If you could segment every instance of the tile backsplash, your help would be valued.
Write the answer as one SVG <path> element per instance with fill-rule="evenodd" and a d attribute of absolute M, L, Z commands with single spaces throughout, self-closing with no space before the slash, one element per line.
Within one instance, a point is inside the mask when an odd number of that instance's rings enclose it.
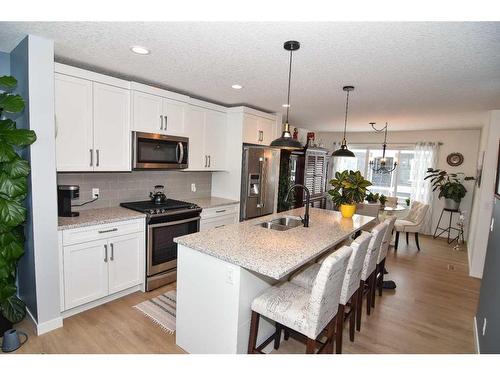
<path fill-rule="evenodd" d="M 80 204 L 92 199 L 92 188 L 100 188 L 99 200 L 80 207 L 73 207 L 76 211 L 95 208 L 114 207 L 123 202 L 149 199 L 149 192 L 153 191 L 154 185 L 165 185 L 165 193 L 168 198 L 187 200 L 191 198 L 207 197 L 211 195 L 211 172 L 154 171 L 135 171 L 120 173 L 58 173 L 57 178 L 58 185 L 67 185 L 71 184 L 80 186 L 80 198 L 71 203 Z M 196 192 L 191 192 L 191 183 L 196 183 Z"/>

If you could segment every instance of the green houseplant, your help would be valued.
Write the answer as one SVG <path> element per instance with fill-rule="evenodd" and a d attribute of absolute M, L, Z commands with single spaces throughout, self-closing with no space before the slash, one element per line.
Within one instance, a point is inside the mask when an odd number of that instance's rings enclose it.
<path fill-rule="evenodd" d="M 424 180 L 430 179 L 430 181 L 434 191 L 439 190 L 438 198 L 445 198 L 445 208 L 454 210 L 458 210 L 462 198 L 464 198 L 467 192 L 466 188 L 462 183 L 462 181 L 473 180 L 476 178 L 472 177 L 458 177 L 458 174 L 454 173 L 448 173 L 447 171 L 438 169 L 428 168 L 427 175 Z"/>
<path fill-rule="evenodd" d="M 23 224 L 26 219 L 26 210 L 23 203 L 27 195 L 28 184 L 27 177 L 30 172 L 29 163 L 20 156 L 17 151 L 32 144 L 36 139 L 35 133 L 31 130 L 17 129 L 16 124 L 11 118 L 24 110 L 24 101 L 21 96 L 11 93 L 17 84 L 17 80 L 10 76 L 1 76 L 0 81 L 0 326 L 3 332 L 15 323 L 23 319 L 26 313 L 25 304 L 17 296 L 16 280 L 17 264 L 24 252 L 24 245 Z"/>
<path fill-rule="evenodd" d="M 343 217 L 349 218 L 354 215 L 356 208 L 356 203 L 360 203 L 364 201 L 366 195 L 367 187 L 372 186 L 371 182 L 367 180 L 362 176 L 360 171 L 345 170 L 342 172 L 336 172 L 334 178 L 329 182 L 332 187 L 328 192 L 335 206 L 339 207 Z"/>
<path fill-rule="evenodd" d="M 387 197 L 383 194 L 381 194 L 379 198 L 380 204 L 383 206 L 385 206 L 386 200 L 387 202 Z"/>
<path fill-rule="evenodd" d="M 379 200 L 379 193 L 375 193 L 369 192 L 366 196 L 365 198 L 368 203 L 377 203 Z"/>

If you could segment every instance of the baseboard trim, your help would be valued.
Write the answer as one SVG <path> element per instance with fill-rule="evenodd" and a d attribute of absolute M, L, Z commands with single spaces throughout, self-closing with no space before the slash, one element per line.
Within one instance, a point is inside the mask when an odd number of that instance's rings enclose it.
<path fill-rule="evenodd" d="M 477 320 L 476 316 L 474 316 L 473 323 L 474 338 L 475 352 L 476 354 L 480 354 L 479 336 L 477 326 Z"/>
<path fill-rule="evenodd" d="M 58 328 L 61 328 L 63 325 L 63 321 L 62 317 L 58 317 L 49 321 L 45 322 L 39 324 L 33 316 L 30 310 L 26 309 L 28 317 L 34 327 L 35 333 L 36 331 L 37 336 L 47 333 Z"/>

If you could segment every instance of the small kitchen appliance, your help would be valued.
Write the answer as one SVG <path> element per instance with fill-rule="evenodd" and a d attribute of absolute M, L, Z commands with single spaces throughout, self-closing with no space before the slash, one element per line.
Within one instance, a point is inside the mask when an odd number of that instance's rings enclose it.
<path fill-rule="evenodd" d="M 154 188 L 154 192 L 150 192 L 150 197 L 152 202 L 156 204 L 161 204 L 165 202 L 166 200 L 167 199 L 165 194 L 164 193 L 164 186 L 162 185 L 155 185 Z"/>
<path fill-rule="evenodd" d="M 132 165 L 134 170 L 139 170 L 154 169 L 158 170 L 167 169 L 183 169 L 188 168 L 188 153 L 189 139 L 185 137 L 174 136 L 161 134 L 138 132 L 132 132 L 132 139 L 133 155 Z"/>
<path fill-rule="evenodd" d="M 166 199 L 161 203 L 155 203 L 153 200 L 121 203 L 121 206 L 136 211 L 141 212 L 146 214 L 146 290 L 149 291 L 170 283 L 176 281 L 177 249 L 177 245 L 173 240 L 177 237 L 197 232 L 199 232 L 201 208 L 194 204 L 187 202 L 171 199 Z"/>
<path fill-rule="evenodd" d="M 63 217 L 74 217 L 79 216 L 79 212 L 72 212 L 72 208 L 71 200 L 79 198 L 79 185 L 58 185 L 58 216 Z"/>

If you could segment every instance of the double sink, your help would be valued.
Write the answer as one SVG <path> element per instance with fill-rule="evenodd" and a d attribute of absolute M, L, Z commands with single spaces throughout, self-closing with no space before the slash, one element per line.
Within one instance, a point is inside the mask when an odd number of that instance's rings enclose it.
<path fill-rule="evenodd" d="M 285 231 L 303 225 L 302 219 L 297 217 L 282 217 L 273 220 L 257 224 L 255 225 L 268 229 L 280 231 Z"/>

